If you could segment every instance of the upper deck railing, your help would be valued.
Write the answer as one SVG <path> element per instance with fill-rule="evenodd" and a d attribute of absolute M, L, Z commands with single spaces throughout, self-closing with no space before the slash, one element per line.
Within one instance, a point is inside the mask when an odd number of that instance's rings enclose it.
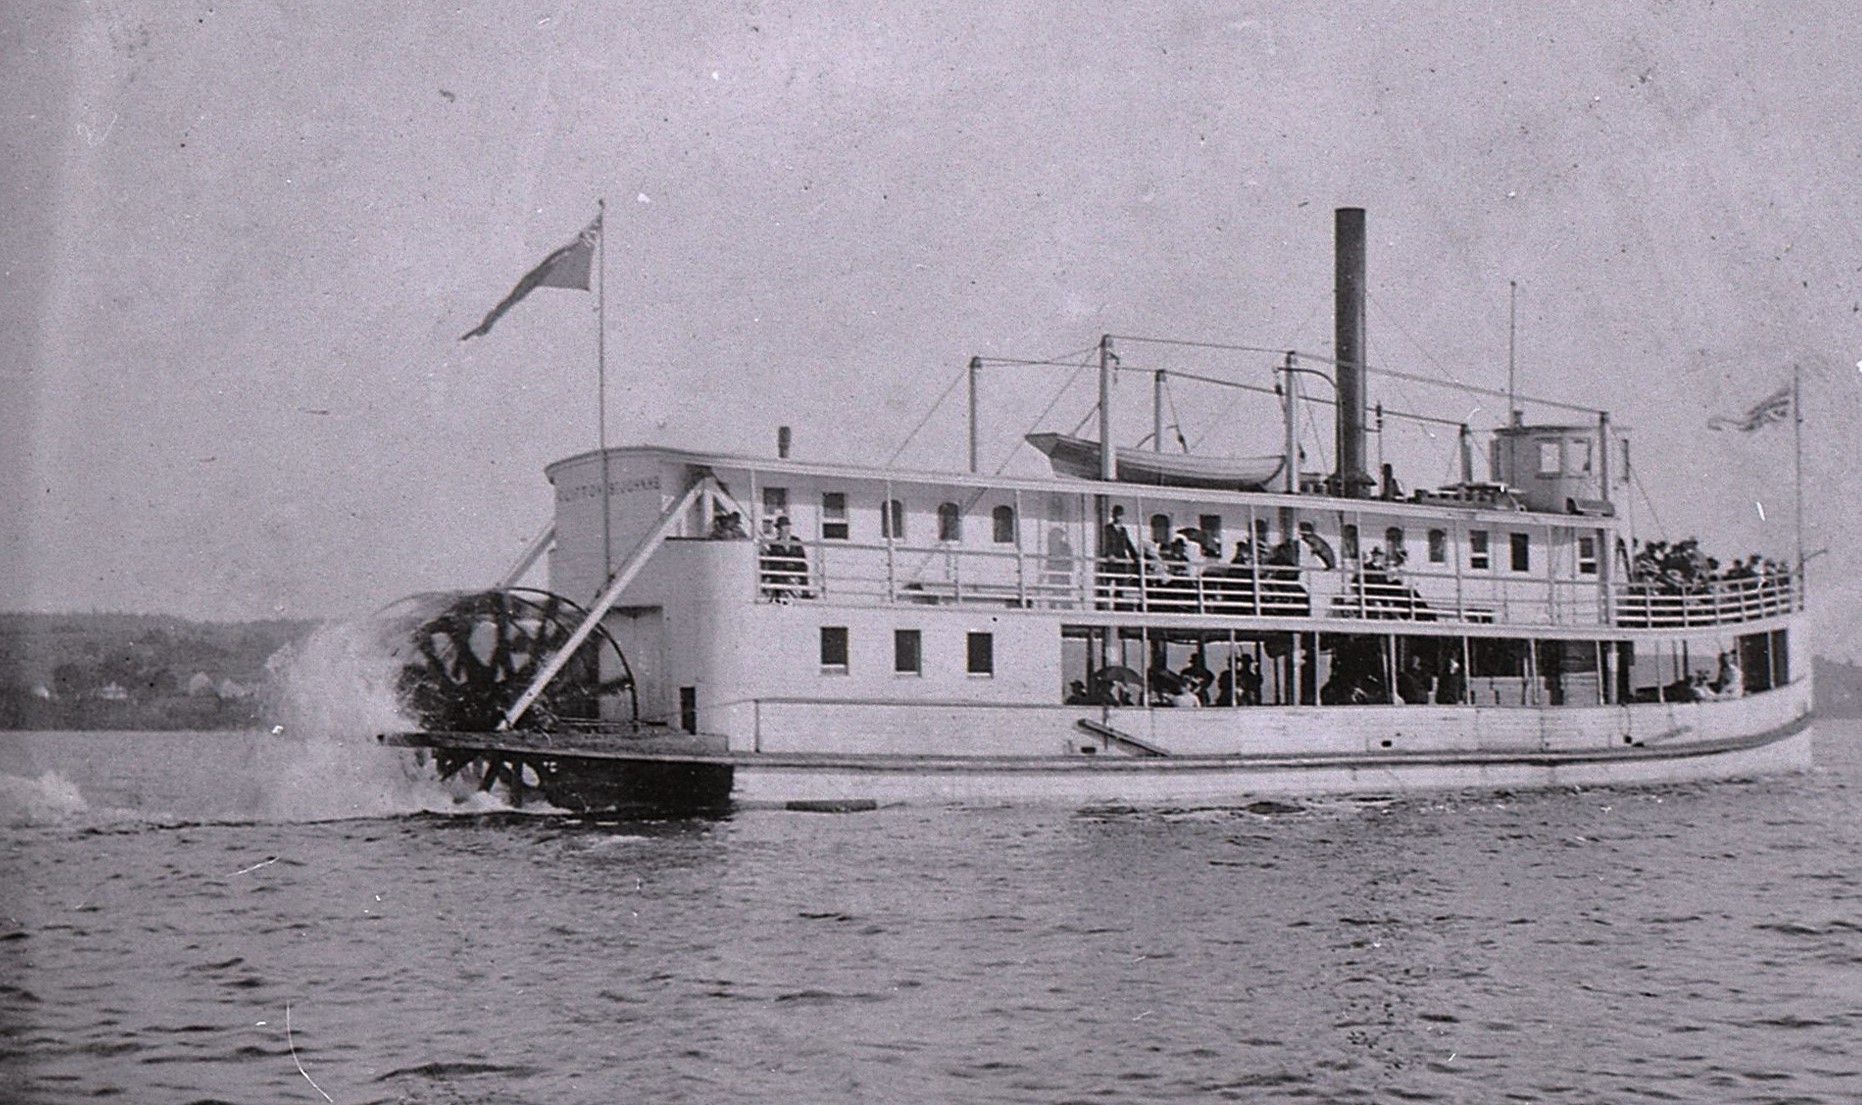
<path fill-rule="evenodd" d="M 1684 588 L 1649 582 L 1635 582 L 1618 586 L 1616 598 L 1616 624 L 1628 628 L 1688 628 L 1740 623 L 1803 610 L 1802 579 L 1788 568 L 1764 576 L 1715 580 Z"/>
<path fill-rule="evenodd" d="M 1199 568 L 1171 563 L 1112 561 L 1060 552 L 1048 555 L 1019 550 L 815 540 L 774 552 L 766 546 L 760 551 L 758 594 L 769 601 L 822 601 L 852 605 L 979 605 L 1036 609 L 1127 612 L 1234 618 L 1318 618 L 1458 623 L 1475 625 L 1590 626 L 1638 629 L 1685 629 L 1741 624 L 1803 609 L 1802 580 L 1787 568 L 1756 578 L 1705 581 L 1683 588 L 1648 582 L 1619 583 L 1607 590 L 1595 575 L 1567 578 L 1472 572 L 1435 564 L 1397 570 L 1347 559 L 1330 568 L 1317 564 L 1207 564 Z"/>

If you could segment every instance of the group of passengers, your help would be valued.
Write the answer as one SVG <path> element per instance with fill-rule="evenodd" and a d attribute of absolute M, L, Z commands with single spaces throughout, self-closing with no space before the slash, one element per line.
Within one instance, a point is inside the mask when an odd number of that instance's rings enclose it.
<path fill-rule="evenodd" d="M 1181 671 L 1175 671 L 1160 661 L 1147 672 L 1144 703 L 1154 706 L 1190 708 L 1209 707 L 1250 706 L 1261 704 L 1263 677 L 1254 657 L 1246 653 L 1237 653 L 1233 665 L 1217 673 L 1209 668 L 1202 653 L 1198 652 Z M 1065 701 L 1067 705 L 1131 706 L 1138 703 L 1121 677 L 1127 674 L 1125 669 L 1106 669 L 1116 674 L 1109 678 L 1106 671 L 1095 673 L 1090 686 L 1083 680 L 1072 681 Z"/>
<path fill-rule="evenodd" d="M 1789 567 L 1780 562 L 1754 553 L 1723 567 L 1719 560 L 1702 554 L 1697 537 L 1689 537 L 1671 544 L 1665 541 L 1633 542 L 1633 550 L 1628 556 L 1630 581 L 1669 594 L 1705 593 L 1722 584 L 1740 589 L 1769 587 L 1783 582 L 1789 577 Z"/>
<path fill-rule="evenodd" d="M 1743 671 L 1735 651 L 1719 653 L 1716 675 L 1710 677 L 1704 669 L 1697 669 L 1691 675 L 1660 688 L 1663 701 L 1705 701 L 1743 697 L 1745 692 Z"/>
<path fill-rule="evenodd" d="M 1467 682 L 1460 657 L 1450 653 L 1432 657 L 1412 651 L 1395 674 L 1394 696 L 1388 681 L 1387 661 L 1380 639 L 1366 638 L 1341 643 L 1333 653 L 1327 681 L 1319 688 L 1319 703 L 1332 705 L 1397 704 L 1460 704 L 1466 700 Z"/>

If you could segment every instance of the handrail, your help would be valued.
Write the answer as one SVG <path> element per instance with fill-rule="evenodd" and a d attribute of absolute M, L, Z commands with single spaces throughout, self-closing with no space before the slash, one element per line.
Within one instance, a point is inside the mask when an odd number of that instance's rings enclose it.
<path fill-rule="evenodd" d="M 1643 581 L 1605 585 L 1595 576 L 1556 578 L 1515 576 L 1502 571 L 1471 574 L 1428 564 L 1391 571 L 1346 558 L 1331 570 L 1320 566 L 1208 562 L 1199 567 L 1147 561 L 1109 560 L 1078 552 L 1058 557 L 1017 547 L 977 547 L 951 543 L 920 546 L 817 538 L 800 542 L 808 552 L 804 591 L 788 597 L 858 604 L 970 604 L 1255 618 L 1321 617 L 1493 625 L 1671 629 L 1741 624 L 1803 609 L 1802 588 L 1794 575 L 1717 582 L 1694 592 L 1664 592 Z M 773 561 L 759 557 L 760 595 L 771 598 Z"/>

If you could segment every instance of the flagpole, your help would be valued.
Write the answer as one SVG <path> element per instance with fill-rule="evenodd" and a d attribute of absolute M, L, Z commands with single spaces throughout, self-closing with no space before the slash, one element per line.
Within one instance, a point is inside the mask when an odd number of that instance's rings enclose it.
<path fill-rule="evenodd" d="M 597 240 L 597 291 L 598 444 L 601 460 L 604 569 L 603 587 L 612 576 L 612 529 L 609 466 L 606 421 L 605 346 L 605 255 L 606 251 L 605 196 L 598 199 Z"/>
<path fill-rule="evenodd" d="M 1804 594 L 1805 580 L 1805 558 L 1803 546 L 1803 504 L 1802 451 L 1801 378 L 1800 366 L 1794 362 L 1792 386 L 1792 409 L 1794 432 L 1795 518 L 1796 570 L 1796 587 L 1801 602 Z"/>

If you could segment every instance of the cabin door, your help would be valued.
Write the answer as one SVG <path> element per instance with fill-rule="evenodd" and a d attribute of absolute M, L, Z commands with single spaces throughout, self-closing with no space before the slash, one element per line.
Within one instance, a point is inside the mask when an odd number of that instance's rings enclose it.
<path fill-rule="evenodd" d="M 625 657 L 635 679 L 641 720 L 667 722 L 676 718 L 677 703 L 673 701 L 666 684 L 665 643 L 663 607 L 619 607 L 609 612 L 603 622 Z M 607 670 L 613 663 L 612 657 L 605 657 L 602 675 L 604 681 L 615 677 L 620 673 Z"/>

